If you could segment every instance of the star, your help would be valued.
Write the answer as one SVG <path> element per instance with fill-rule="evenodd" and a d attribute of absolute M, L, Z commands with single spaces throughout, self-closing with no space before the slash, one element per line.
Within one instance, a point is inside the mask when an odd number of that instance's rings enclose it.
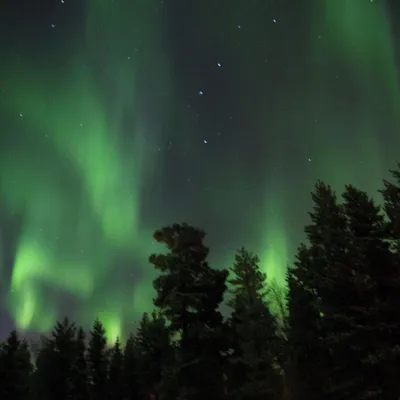
<path fill-rule="evenodd" d="M 222 67 L 222 64 L 221 63 L 217 63 L 218 68 L 219 67 Z"/>
<path fill-rule="evenodd" d="M 203 140 L 204 143 L 207 144 L 208 144 L 208 141 L 207 140 Z"/>
<path fill-rule="evenodd" d="M 198 93 L 200 96 L 204 94 L 204 92 L 200 90 Z"/>

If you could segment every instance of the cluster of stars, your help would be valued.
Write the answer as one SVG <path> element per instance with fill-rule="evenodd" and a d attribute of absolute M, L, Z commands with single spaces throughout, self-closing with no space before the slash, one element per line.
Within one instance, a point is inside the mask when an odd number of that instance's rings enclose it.
<path fill-rule="evenodd" d="M 204 91 L 203 90 L 199 90 L 198 93 L 199 96 L 203 96 L 204 95 Z M 221 62 L 217 62 L 217 66 L 218 68 L 222 68 L 222 64 Z M 239 24 L 235 26 L 238 28 L 236 29 L 240 29 L 243 27 Z M 204 139 L 203 142 L 204 144 L 208 144 L 208 140 L 206 139 Z M 273 23 L 276 23 L 277 21 L 274 17 L 272 20 Z M 218 132 L 218 136 L 220 136 L 220 132 Z M 233 117 L 229 118 L 232 119 L 232 118 Z M 308 160 L 311 161 L 311 159 Z"/>
<path fill-rule="evenodd" d="M 222 63 L 220 62 L 216 62 L 216 65 L 218 69 L 222 69 Z M 203 90 L 199 90 L 198 92 L 198 96 L 204 96 L 204 94 L 205 94 Z M 169 141 L 167 146 L 167 150 L 170 150 L 172 146 L 172 142 L 170 141 Z M 203 139 L 203 144 L 207 145 L 208 143 L 209 145 L 209 140 L 207 139 Z M 52 23 L 51 26 L 52 29 L 56 28 L 56 24 Z M 242 29 L 242 27 L 239 23 L 236 27 L 238 29 Z M 277 23 L 277 19 L 273 18 L 272 21 L 273 23 Z M 127 56 L 127 60 L 131 60 L 132 58 L 131 56 Z M 60 0 L 63 5 L 66 1 L 64 0 Z M 220 131 L 216 134 L 221 137 L 221 135 Z M 311 158 L 308 158 L 308 162 L 312 162 Z M 161 150 L 160 146 L 159 148 L 158 146 L 157 151 L 161 151 Z M 188 183 L 192 180 L 188 179 Z M 81 128 L 84 125 L 80 124 Z M 22 117 L 22 114 L 19 115 Z M 137 49 L 134 50 L 137 51 Z M 232 118 L 233 117 L 229 118 L 232 119 Z"/>

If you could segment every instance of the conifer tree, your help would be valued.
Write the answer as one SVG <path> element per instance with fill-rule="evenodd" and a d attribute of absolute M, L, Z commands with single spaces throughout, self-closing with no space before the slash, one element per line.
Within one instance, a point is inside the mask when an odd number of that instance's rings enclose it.
<path fill-rule="evenodd" d="M 104 400 L 108 398 L 108 376 L 109 360 L 108 355 L 107 342 L 105 334 L 105 330 L 101 322 L 97 319 L 94 323 L 90 336 L 88 348 L 88 362 L 90 381 L 90 393 L 92 400 Z"/>
<path fill-rule="evenodd" d="M 161 274 L 153 283 L 157 293 L 154 303 L 168 320 L 170 324 L 170 332 L 180 335 L 178 355 L 179 370 L 176 375 L 181 384 L 181 397 L 189 399 L 204 399 L 212 393 L 214 399 L 219 399 L 223 394 L 223 362 L 220 350 L 227 344 L 222 340 L 222 317 L 218 309 L 226 289 L 226 279 L 228 274 L 226 270 L 217 271 L 210 268 L 206 260 L 209 250 L 203 243 L 205 233 L 186 224 L 176 224 L 171 227 L 166 227 L 156 232 L 154 236 L 157 241 L 165 243 L 169 249 L 169 254 L 152 255 L 149 260 Z"/>
<path fill-rule="evenodd" d="M 336 195 L 330 186 L 318 181 L 313 194 L 312 192 L 313 210 L 310 214 L 311 222 L 305 229 L 310 245 L 310 249 L 305 255 L 308 259 L 308 276 L 312 282 L 311 286 L 317 296 L 319 309 L 323 317 L 320 321 L 321 331 L 321 338 L 326 348 L 326 352 L 321 350 L 321 354 L 327 358 L 321 362 L 326 362 L 327 367 L 325 377 L 321 376 L 321 381 L 325 398 L 335 398 L 335 396 L 352 396 L 359 392 L 359 377 L 354 369 L 354 365 L 350 366 L 343 351 L 345 344 L 345 339 L 349 333 L 347 323 L 343 325 L 349 314 L 348 301 L 354 287 L 349 280 L 348 268 L 351 257 L 349 251 L 349 237 L 347 225 L 347 219 L 344 212 L 343 206 L 338 203 Z M 354 358 L 354 364 L 359 362 Z"/>
<path fill-rule="evenodd" d="M 55 366 L 60 372 L 58 385 L 56 390 L 58 394 L 57 399 L 65 398 L 68 399 L 72 393 L 72 386 L 71 388 L 73 366 L 75 353 L 75 345 L 76 329 L 75 324 L 70 322 L 66 317 L 62 323 L 57 323 L 52 334 L 52 338 L 51 339 L 54 345 L 54 350 L 55 352 L 54 357 L 56 364 Z"/>
<path fill-rule="evenodd" d="M 138 375 L 137 356 L 136 352 L 135 339 L 133 335 L 130 335 L 127 340 L 125 346 L 123 356 L 123 376 L 124 398 L 126 400 L 139 400 L 139 382 Z"/>
<path fill-rule="evenodd" d="M 48 400 L 56 398 L 60 400 L 72 398 L 72 388 L 73 368 L 75 352 L 75 343 L 76 329 L 75 325 L 66 318 L 61 322 L 57 322 L 50 337 L 44 339 L 36 361 L 35 382 L 35 399 Z"/>
<path fill-rule="evenodd" d="M 32 369 L 32 365 L 30 357 L 30 353 L 26 342 L 22 341 L 19 339 L 16 331 L 12 331 L 6 340 L 1 346 L 0 351 L 0 399 L 5 400 L 28 400 L 30 397 L 31 391 L 30 389 Z"/>
<path fill-rule="evenodd" d="M 374 308 L 370 312 L 374 311 L 375 323 L 370 322 L 371 328 L 368 333 L 374 336 L 374 350 L 368 359 L 368 364 L 376 367 L 375 379 L 379 379 L 376 385 L 380 387 L 380 395 L 382 399 L 398 398 L 400 394 L 400 385 L 398 377 L 400 373 L 400 312 L 397 305 L 400 301 L 400 218 L 400 190 L 398 186 L 400 182 L 400 172 L 391 170 L 395 183 L 384 180 L 384 189 L 380 191 L 383 196 L 385 216 L 380 213 L 380 208 L 364 193 L 357 190 L 350 186 L 346 188 L 345 197 L 350 226 L 354 237 L 353 247 L 357 247 L 367 260 L 375 295 Z"/>
<path fill-rule="evenodd" d="M 301 400 L 305 398 L 311 400 L 319 400 L 324 398 L 324 382 L 327 371 L 327 347 L 322 335 L 320 306 L 318 297 L 316 293 L 309 249 L 304 244 L 299 247 L 294 268 L 287 271 L 288 298 L 288 317 L 287 342 L 285 350 L 285 363 L 284 367 L 285 379 L 285 389 L 288 393 L 289 400 Z"/>
<path fill-rule="evenodd" d="M 138 375 L 140 383 L 140 392 L 143 398 L 147 398 L 152 395 L 158 398 L 163 397 L 160 389 L 162 385 L 163 370 L 170 360 L 172 348 L 171 349 L 169 332 L 167 328 L 165 318 L 154 312 L 150 315 L 144 312 L 136 336 L 136 347 Z"/>
<path fill-rule="evenodd" d="M 54 346 L 49 338 L 42 336 L 40 339 L 40 343 L 37 349 L 37 353 L 35 355 L 35 367 L 32 380 L 33 385 L 32 389 L 33 393 L 33 399 L 38 400 L 52 400 L 52 394 L 51 394 L 53 386 L 57 385 L 59 371 L 54 369 L 56 365 Z"/>
<path fill-rule="evenodd" d="M 342 371 L 350 383 L 350 375 L 352 379 L 352 385 L 346 390 L 355 398 L 393 398 L 393 393 L 387 397 L 388 393 L 384 383 L 386 373 L 385 368 L 388 350 L 384 339 L 390 329 L 390 322 L 385 319 L 385 298 L 386 294 L 381 292 L 380 282 L 382 276 L 392 269 L 394 259 L 389 249 L 389 244 L 386 239 L 384 218 L 380 211 L 380 207 L 376 206 L 373 200 L 364 192 L 348 184 L 343 195 L 344 202 L 343 206 L 347 221 L 347 238 L 348 243 L 346 259 L 339 269 L 341 273 L 334 276 L 336 287 L 340 290 L 335 301 L 335 316 L 337 328 L 337 333 L 342 337 L 340 341 L 336 340 L 333 350 L 338 358 L 341 350 L 343 359 L 347 358 L 346 368 Z M 339 387 L 343 388 L 343 377 Z"/>
<path fill-rule="evenodd" d="M 372 348 L 370 343 L 376 343 L 379 308 L 376 296 L 376 283 L 373 278 L 371 269 L 373 261 L 367 247 L 379 246 L 382 240 L 381 217 L 379 211 L 365 193 L 348 186 L 344 195 L 344 205 L 338 204 L 335 194 L 329 186 L 318 183 L 313 197 L 314 209 L 311 215 L 312 223 L 305 228 L 311 245 L 309 251 L 309 276 L 313 276 L 314 288 L 323 317 L 320 321 L 322 338 L 327 349 L 327 373 L 325 378 L 320 381 L 324 383 L 325 398 L 350 398 L 355 399 L 380 398 L 382 394 L 379 372 L 378 348 Z"/>
<path fill-rule="evenodd" d="M 89 397 L 88 369 L 86 359 L 86 344 L 85 342 L 86 336 L 81 326 L 77 331 L 75 341 L 74 357 L 72 370 L 71 389 L 72 394 L 71 397 L 74 400 L 87 400 Z"/>
<path fill-rule="evenodd" d="M 123 359 L 123 354 L 120 343 L 119 338 L 117 338 L 111 351 L 110 359 L 108 391 L 110 400 L 124 400 L 124 383 L 123 366 L 124 368 Z"/>
<path fill-rule="evenodd" d="M 233 354 L 229 357 L 231 366 L 230 370 L 229 383 L 232 398 L 251 400 L 269 398 L 278 398 L 280 391 L 280 380 L 277 358 L 280 348 L 278 338 L 276 334 L 276 322 L 268 306 L 266 298 L 267 291 L 266 280 L 266 275 L 259 270 L 259 258 L 242 247 L 235 256 L 235 262 L 231 270 L 232 276 L 230 280 L 232 298 L 228 303 L 232 310 L 230 321 Z"/>

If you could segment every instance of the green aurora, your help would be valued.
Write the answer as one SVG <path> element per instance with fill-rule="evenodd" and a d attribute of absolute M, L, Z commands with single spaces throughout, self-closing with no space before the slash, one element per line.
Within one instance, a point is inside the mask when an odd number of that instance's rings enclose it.
<path fill-rule="evenodd" d="M 19 328 L 45 331 L 51 328 L 58 313 L 57 297 L 63 292 L 73 296 L 83 307 L 80 311 L 79 319 L 92 320 L 99 316 L 107 329 L 112 340 L 121 333 L 123 316 L 148 309 L 152 297 L 151 270 L 145 268 L 137 279 L 135 289 L 128 294 L 109 287 L 109 278 L 118 254 L 134 254 L 144 260 L 150 252 L 151 231 L 144 233 L 140 218 L 142 203 L 142 182 L 153 179 L 156 152 L 149 151 L 145 136 L 147 127 L 141 116 L 139 93 L 136 89 L 140 79 L 148 79 L 146 71 L 149 63 L 157 65 L 159 70 L 151 70 L 159 76 L 165 98 L 158 112 L 167 116 L 173 103 L 167 59 L 161 48 L 159 27 L 162 23 L 149 2 L 127 8 L 114 6 L 111 12 L 108 1 L 91 0 L 88 5 L 83 48 L 74 48 L 68 64 L 61 76 L 46 72 L 44 66 L 27 66 L 26 62 L 10 66 L 10 79 L 7 87 L 10 109 L 19 114 L 24 131 L 24 146 L 18 146 L 11 140 L 7 149 L 7 156 L 1 159 L 1 190 L 12 212 L 23 214 L 23 228 L 18 241 L 12 275 L 8 302 Z M 104 63 L 102 79 L 111 87 L 112 96 L 109 100 L 99 92 L 98 77 L 93 71 L 93 63 Z M 127 110 L 136 134 L 124 143 L 121 137 Z M 148 53 L 137 56 L 131 38 L 141 38 L 138 46 L 148 48 Z M 46 163 L 38 164 L 38 154 L 33 154 L 31 145 L 47 155 Z M 126 62 L 127 54 L 131 54 L 133 67 Z M 136 21 L 132 21 L 131 15 L 136 15 Z M 46 288 L 52 287 L 52 295 Z"/>
<path fill-rule="evenodd" d="M 175 217 L 190 216 L 190 212 L 179 213 L 176 207 L 162 218 L 148 211 L 151 204 L 163 204 L 163 193 L 160 185 L 167 160 L 158 143 L 179 142 L 179 150 L 187 160 L 196 150 L 182 131 L 191 125 L 190 118 L 179 104 L 180 88 L 185 83 L 175 67 L 176 57 L 166 42 L 173 12 L 158 0 L 127 1 L 87 0 L 81 29 L 72 29 L 59 54 L 53 57 L 13 57 L 1 65 L 1 71 L 7 78 L 2 88 L 6 101 L 2 103 L 2 117 L 7 120 L 5 136 L 0 148 L 0 195 L 7 212 L 20 219 L 10 280 L 4 261 L 0 277 L 7 307 L 20 330 L 47 332 L 59 317 L 74 310 L 72 317 L 84 325 L 99 317 L 106 327 L 110 341 L 122 335 L 132 321 L 136 321 L 141 313 L 152 309 L 154 274 L 147 262 L 149 254 L 163 250 L 154 246 L 151 232 L 165 223 L 173 223 Z M 380 187 L 382 179 L 398 158 L 400 102 L 396 63 L 396 43 L 393 38 L 394 24 L 388 17 L 388 5 L 382 1 L 358 0 L 303 0 L 303 21 L 296 21 L 297 9 L 289 10 L 286 24 L 279 19 L 275 22 L 274 2 L 263 1 L 263 13 L 256 9 L 244 11 L 239 2 L 208 8 L 202 4 L 190 15 L 198 40 L 197 47 L 204 53 L 218 33 L 225 13 L 238 25 L 248 43 L 240 57 L 233 53 L 238 37 L 225 38 L 222 54 L 236 64 L 230 83 L 243 98 L 243 108 L 249 113 L 266 149 L 267 137 L 276 136 L 265 151 L 273 158 L 280 154 L 284 162 L 265 163 L 257 181 L 249 179 L 245 159 L 234 152 L 216 173 L 206 170 L 219 190 L 204 195 L 202 212 L 211 216 L 219 214 L 230 220 L 243 213 L 239 223 L 244 226 L 250 222 L 249 235 L 240 235 L 227 247 L 212 246 L 212 265 L 227 267 L 233 258 L 234 245 L 244 244 L 260 254 L 263 267 L 269 277 L 283 285 L 285 270 L 300 240 L 310 204 L 309 193 L 316 178 L 325 179 L 338 189 L 349 182 L 373 193 Z M 245 61 L 278 46 L 282 46 L 280 65 L 294 70 L 276 93 L 271 113 L 284 109 L 273 125 L 268 117 L 271 100 L 258 98 L 255 107 L 248 105 L 251 92 L 247 88 L 253 76 L 268 81 L 263 62 L 258 66 Z M 298 158 L 306 160 L 295 176 L 288 180 L 288 169 L 280 166 Z M 253 186 L 262 188 L 260 199 L 253 204 L 249 197 Z M 347 132 L 346 147 L 337 137 L 339 131 Z M 383 130 L 392 132 L 390 143 L 382 140 Z M 189 222 L 202 226 L 201 217 L 195 216 Z M 230 193 L 234 200 L 227 205 L 225 193 Z M 209 21 L 201 32 L 199 19 Z M 255 38 L 265 34 L 265 41 L 259 44 Z M 176 132 L 166 136 L 165 129 Z M 301 49 L 290 52 L 293 45 Z"/>

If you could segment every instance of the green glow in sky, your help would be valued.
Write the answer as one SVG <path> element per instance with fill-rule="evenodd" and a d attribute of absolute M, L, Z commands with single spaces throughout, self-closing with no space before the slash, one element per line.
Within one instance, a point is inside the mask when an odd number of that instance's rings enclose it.
<path fill-rule="evenodd" d="M 383 124 L 399 126 L 400 114 L 400 96 L 391 29 L 384 1 L 344 0 L 316 0 L 310 10 L 311 26 L 309 37 L 309 56 L 303 54 L 305 61 L 298 60 L 299 65 L 306 64 L 305 73 L 300 76 L 301 83 L 295 82 L 293 92 L 285 94 L 284 101 L 293 103 L 292 111 L 284 116 L 288 121 L 289 129 L 298 132 L 298 143 L 290 146 L 283 139 L 276 150 L 278 154 L 287 153 L 288 161 L 297 154 L 321 154 L 320 160 L 310 160 L 310 167 L 299 187 L 299 182 L 291 182 L 294 187 L 311 188 L 316 179 L 325 179 L 340 192 L 347 181 L 373 194 L 381 185 L 381 178 L 387 174 L 379 132 Z M 283 265 L 290 263 L 289 248 L 292 252 L 298 244 L 289 242 L 288 233 L 292 229 L 290 209 L 295 208 L 297 213 L 304 214 L 311 208 L 300 199 L 296 204 L 289 191 L 281 191 L 277 182 L 267 182 L 264 239 L 264 249 L 260 252 L 263 269 L 269 278 L 283 283 L 284 276 Z M 351 133 L 347 148 L 343 148 L 340 142 L 335 140 L 337 132 L 349 129 Z M 357 97 L 343 100 L 343 75 L 347 81 L 348 87 L 357 93 Z M 319 168 L 313 170 L 314 161 L 318 161 Z M 378 118 L 373 116 L 383 109 Z M 284 193 L 280 197 L 275 193 Z M 372 171 L 365 175 L 365 170 Z"/>
<path fill-rule="evenodd" d="M 13 212 L 24 214 L 23 227 L 17 246 L 8 301 L 19 328 L 43 331 L 50 329 L 59 313 L 58 294 L 66 293 L 82 303 L 80 320 L 89 321 L 100 316 L 112 340 L 121 334 L 123 317 L 128 313 L 132 317 L 151 306 L 152 291 L 150 268 L 143 269 L 141 275 L 131 278 L 133 266 L 124 279 L 133 281 L 130 293 L 118 293 L 115 283 L 109 280 L 119 254 L 134 254 L 140 260 L 145 260 L 150 251 L 152 236 L 141 227 L 142 188 L 144 180 L 151 180 L 156 160 L 146 146 L 146 121 L 142 116 L 137 88 L 139 79 L 145 79 L 149 61 L 159 67 L 151 73 L 163 74 L 159 81 L 169 82 L 167 60 L 161 48 L 161 22 L 154 11 L 152 2 L 119 3 L 119 7 L 104 1 L 88 1 L 84 43 L 78 44 L 62 77 L 44 73 L 44 69 L 23 64 L 11 65 L 13 79 L 8 82 L 10 109 L 20 117 L 20 126 L 24 128 L 25 155 L 21 146 L 10 146 L 7 152 L 8 157 L 1 159 L 1 190 Z M 39 155 L 29 150 L 29 142 L 51 154 L 54 159 L 38 160 Z M 130 138 L 123 137 L 127 117 L 134 131 Z M 172 95 L 168 83 L 160 87 L 168 101 Z M 157 112 L 166 114 L 171 108 L 165 102 Z M 109 86 L 108 98 L 101 94 L 105 80 Z M 140 53 L 132 42 L 131 37 L 140 38 L 137 48 L 145 49 Z M 156 135 L 153 126 L 152 137 Z M 97 76 L 100 68 L 102 76 Z M 57 158 L 62 162 L 54 163 Z"/>
<path fill-rule="evenodd" d="M 181 60 L 175 58 L 166 38 L 173 37 L 173 10 L 163 8 L 159 0 L 87 0 L 83 27 L 73 25 L 70 35 L 57 55 L 36 56 L 11 58 L 0 66 L 0 72 L 7 77 L 0 88 L 6 95 L 7 142 L 0 150 L 0 194 L 9 212 L 21 219 L 7 298 L 7 304 L 19 328 L 25 330 L 48 331 L 57 319 L 71 312 L 78 323 L 89 324 L 98 316 L 104 324 L 111 341 L 125 332 L 127 325 L 152 308 L 154 274 L 147 260 L 149 253 L 161 251 L 152 243 L 152 231 L 166 224 L 185 221 L 215 232 L 220 249 L 211 243 L 213 267 L 229 267 L 235 248 L 245 245 L 260 255 L 262 267 L 269 279 L 283 283 L 286 267 L 302 237 L 301 228 L 306 222 L 310 204 L 309 194 L 316 179 L 326 180 L 339 190 L 348 182 L 373 193 L 392 164 L 384 158 L 389 145 L 379 140 L 382 126 L 399 127 L 400 101 L 391 26 L 384 1 L 354 0 L 305 0 L 301 10 L 304 19 L 275 19 L 272 8 L 276 2 L 266 1 L 261 11 L 230 3 L 229 10 L 214 3 L 210 8 L 200 7 L 190 15 L 193 53 L 207 54 L 210 70 L 221 61 L 226 87 L 232 94 L 223 100 L 211 99 L 202 115 L 188 114 L 195 108 L 201 83 L 193 84 L 193 96 L 188 100 L 179 98 L 187 81 L 176 72 Z M 177 147 L 174 162 L 192 160 L 193 167 L 204 179 L 198 179 L 201 206 L 180 203 L 181 193 L 175 188 L 174 200 L 152 216 L 144 218 L 152 198 L 163 204 L 165 192 L 159 186 L 169 165 L 159 144 L 170 141 Z M 210 139 L 210 156 L 197 165 L 199 146 L 185 130 L 205 119 L 217 120 L 222 115 L 228 127 L 215 126 L 225 147 L 233 146 L 226 160 L 216 156 Z M 235 146 L 229 130 L 237 129 L 231 105 L 240 102 L 238 113 L 248 117 L 240 127 L 248 139 Z M 249 159 L 260 159 L 259 176 L 249 175 Z M 271 74 L 281 87 L 270 99 Z M 349 131 L 346 147 L 337 137 Z M 235 232 L 225 241 L 224 230 Z M 301 46 L 292 43 L 301 36 Z M 398 139 L 390 148 L 398 148 Z M 216 132 L 203 132 L 205 137 Z M 202 224 L 206 218 L 210 228 Z"/>
<path fill-rule="evenodd" d="M 373 193 L 380 186 L 382 177 L 387 173 L 383 156 L 385 149 L 380 133 L 393 125 L 398 126 L 400 105 L 399 87 L 396 69 L 392 28 L 384 1 L 340 0 L 324 0 L 314 13 L 314 23 L 311 30 L 313 39 L 311 55 L 311 70 L 313 85 L 311 89 L 311 104 L 319 120 L 315 122 L 313 142 L 317 149 L 324 139 L 320 132 L 329 132 L 332 138 L 330 151 L 325 153 L 321 175 L 328 177 L 332 185 L 342 188 L 344 175 L 349 182 Z M 352 131 L 347 148 L 339 148 L 335 140 L 335 131 L 343 130 L 350 127 Z M 340 81 L 345 75 L 349 92 L 348 99 L 340 98 Z M 371 173 L 367 177 L 363 172 L 367 167 Z M 332 174 L 332 165 L 335 165 L 336 174 Z"/>

